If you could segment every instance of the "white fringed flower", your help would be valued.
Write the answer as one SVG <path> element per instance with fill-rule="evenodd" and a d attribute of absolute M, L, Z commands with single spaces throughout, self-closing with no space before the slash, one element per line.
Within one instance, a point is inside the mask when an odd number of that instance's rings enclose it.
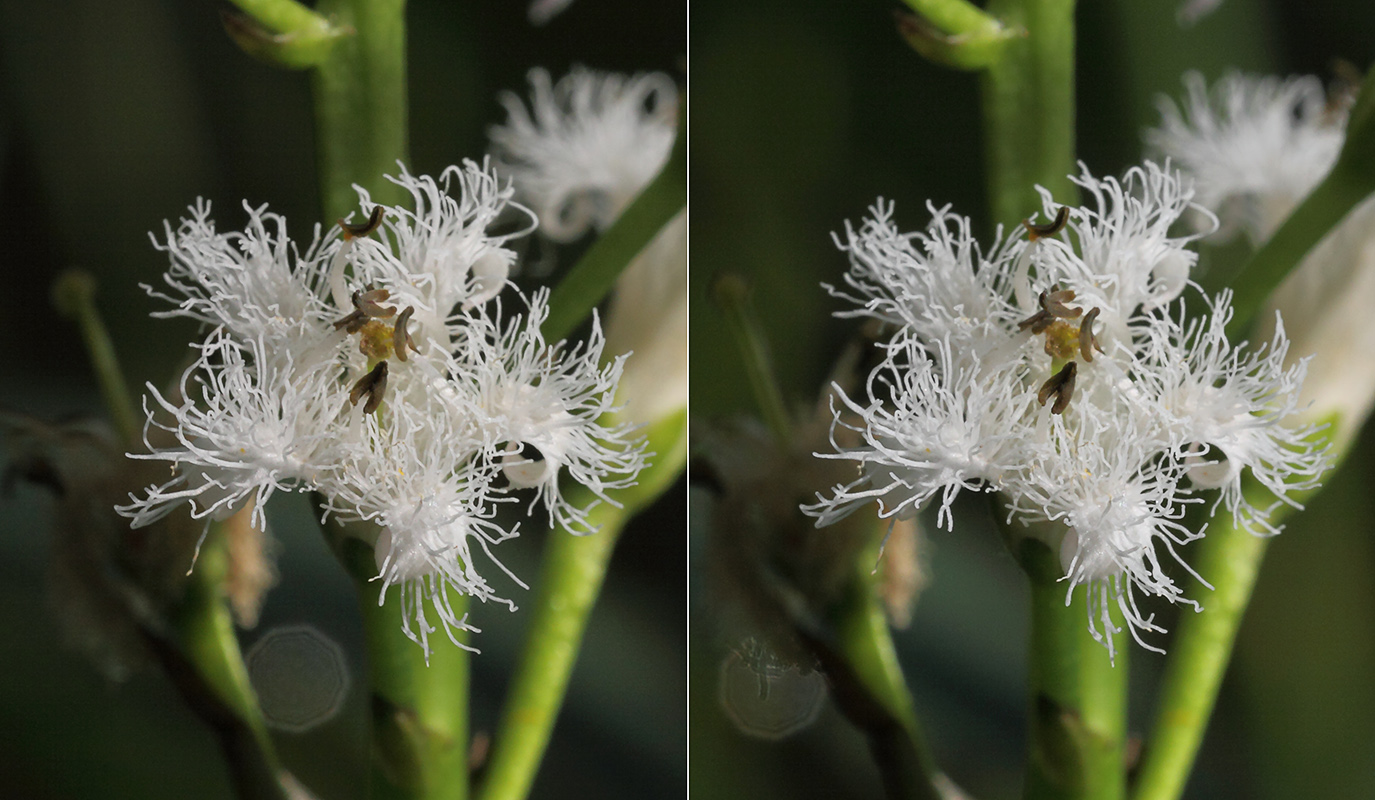
<path fill-rule="evenodd" d="M 526 214 L 490 168 L 467 162 L 434 178 L 403 173 L 393 180 L 411 193 L 413 210 L 376 207 L 360 188 L 360 202 L 370 222 L 332 230 L 301 251 L 287 239 L 282 218 L 249 207 L 250 225 L 243 233 L 218 234 L 203 202 L 160 246 L 172 260 L 165 280 L 177 297 L 154 293 L 178 305 L 162 316 L 187 316 L 213 326 L 171 400 L 149 385 L 147 452 L 133 457 L 172 462 L 176 476 L 118 509 L 140 527 L 189 502 L 193 516 L 222 519 L 254 497 L 256 524 L 264 524 L 263 503 L 277 490 L 317 491 L 326 499 L 325 515 L 376 523 L 378 579 L 401 592 L 404 631 L 429 652 L 429 636 L 441 626 L 456 643 L 454 631 L 472 629 L 449 601 L 450 591 L 512 605 L 481 575 L 482 560 L 498 566 L 492 548 L 517 533 L 496 520 L 497 508 L 534 488 L 530 508 L 542 500 L 554 525 L 588 534 L 587 509 L 570 505 L 558 488 L 561 473 L 584 484 L 605 501 L 605 490 L 632 485 L 644 463 L 644 447 L 626 427 L 607 428 L 598 419 L 612 408 L 622 362 L 599 366 L 603 342 L 598 327 L 587 344 L 546 343 L 538 330 L 548 311 L 544 292 L 525 302 L 531 312 L 505 321 L 495 297 L 505 286 L 514 255 L 504 244 L 518 233 L 494 234 L 488 230 L 507 209 Z M 548 457 L 538 480 L 521 480 L 532 459 L 511 456 L 525 442 Z"/>
<path fill-rule="evenodd" d="M 536 68 L 529 73 L 532 95 L 529 110 L 519 96 L 506 92 L 501 99 L 510 116 L 507 123 L 488 131 L 502 171 L 510 176 L 541 219 L 541 231 L 554 241 L 574 241 L 590 228 L 605 229 L 664 165 L 674 144 L 678 94 L 672 79 L 660 72 L 629 77 L 576 67 L 555 85 L 546 70 Z"/>
<path fill-rule="evenodd" d="M 1196 258 L 1187 248 L 1197 236 L 1171 236 L 1173 226 L 1192 207 L 1192 190 L 1177 175 L 1148 162 L 1119 180 L 1094 178 L 1086 170 L 1074 178 L 1087 200 L 1082 208 L 1060 208 L 1042 191 L 1047 225 L 1029 225 L 984 251 L 973 239 L 968 221 L 937 208 L 926 231 L 904 235 L 892 222 L 893 207 L 880 202 L 859 230 L 849 227 L 838 244 L 851 260 L 844 287 L 830 290 L 858 306 L 842 315 L 873 317 L 897 328 L 861 402 L 841 396 L 832 436 L 847 427 L 861 434 L 863 445 L 820 456 L 855 461 L 861 476 L 803 509 L 825 525 L 876 499 L 881 516 L 907 516 L 939 494 L 939 522 L 951 527 L 950 505 L 959 490 L 999 492 L 1008 507 L 1008 519 L 1063 533 L 1048 545 L 1059 548 L 1070 595 L 1082 583 L 1089 595 L 1090 631 L 1114 653 L 1112 607 L 1119 610 L 1132 636 L 1161 629 L 1137 603 L 1142 594 L 1188 603 L 1161 563 L 1179 559 L 1176 548 L 1197 537 L 1179 522 L 1199 487 L 1221 488 L 1219 499 L 1244 525 L 1271 531 L 1240 494 L 1241 471 L 1247 470 L 1281 502 L 1292 492 L 1314 487 L 1326 463 L 1323 452 L 1305 442 L 1313 428 L 1285 429 L 1279 421 L 1294 410 L 1304 366 L 1284 367 L 1286 344 L 1282 330 L 1261 353 L 1242 352 L 1228 344 L 1223 330 L 1231 314 L 1228 294 L 1211 301 L 1207 319 L 1186 320 L 1183 299 Z"/>
<path fill-rule="evenodd" d="M 1266 240 L 1293 208 L 1325 176 L 1336 159 L 1345 135 L 1346 108 L 1330 105 L 1319 79 L 1310 76 L 1285 79 L 1229 73 L 1209 90 L 1201 74 L 1192 71 L 1183 77 L 1188 97 L 1177 107 L 1168 97 L 1158 100 L 1162 124 L 1145 132 L 1146 142 L 1193 179 L 1196 192 L 1195 202 L 1216 213 L 1222 221 L 1221 235 L 1230 235 L 1240 227 L 1257 243 Z"/>

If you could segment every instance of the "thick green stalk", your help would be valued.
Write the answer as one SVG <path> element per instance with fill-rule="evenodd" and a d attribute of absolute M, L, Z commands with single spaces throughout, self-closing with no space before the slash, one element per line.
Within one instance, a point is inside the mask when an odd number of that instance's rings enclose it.
<path fill-rule="evenodd" d="M 1031 727 L 1026 797 L 1066 797 L 1119 798 L 1125 795 L 1126 647 L 1119 651 L 1115 668 L 1109 661 L 1103 647 L 1089 635 L 1082 591 L 1067 609 L 1058 555 L 1040 542 L 1023 538 L 1016 547 L 1031 584 L 1032 636 L 1030 662 Z M 989 190 L 993 219 L 997 224 L 1014 225 L 1042 209 L 1036 186 L 1046 187 L 1060 204 L 1078 203 L 1078 189 L 1067 177 L 1075 171 L 1074 0 L 992 0 L 987 9 L 1008 27 L 1025 29 L 1026 38 L 1009 43 L 999 59 L 986 70 L 983 86 Z"/>
<path fill-rule="evenodd" d="M 1067 176 L 1075 171 L 1074 0 L 991 0 L 987 10 L 1007 27 L 1026 29 L 1026 37 L 1008 43 L 1000 57 L 986 70 L 982 84 L 989 194 L 995 224 L 1015 225 L 1042 207 L 1034 187 L 1039 184 L 1049 189 L 1058 203 L 1077 203 L 1077 189 Z"/>
<path fill-rule="evenodd" d="M 638 485 L 613 494 L 622 507 L 602 503 L 591 511 L 590 522 L 601 529 L 588 536 L 575 536 L 556 530 L 547 543 L 533 603 L 533 611 L 525 644 L 493 740 L 492 749 L 478 793 L 479 800 L 523 800 L 529 792 L 546 748 L 575 664 L 589 616 L 599 594 L 617 539 L 628 521 L 672 485 L 687 462 L 686 411 L 655 424 L 648 435 L 650 449 L 656 452 L 652 465 L 641 473 Z M 591 493 L 579 485 L 566 492 L 570 503 L 583 505 L 593 500 Z"/>
<path fill-rule="evenodd" d="M 585 320 L 614 286 L 621 273 L 671 219 L 684 209 L 687 197 L 686 134 L 686 106 L 681 111 L 677 138 L 669 159 L 659 174 L 597 239 L 553 290 L 549 302 L 549 315 L 542 327 L 545 338 L 552 342 L 566 338 Z"/>
<path fill-rule="evenodd" d="M 1193 568 L 1213 584 L 1212 592 L 1195 582 L 1189 596 L 1201 599 L 1206 610 L 1183 617 L 1170 647 L 1169 659 L 1163 680 L 1156 721 L 1144 753 L 1133 795 L 1134 800 L 1176 800 L 1181 797 L 1207 727 L 1242 619 L 1250 600 L 1269 539 L 1251 534 L 1237 526 L 1228 514 L 1215 518 L 1191 560 Z M 1259 509 L 1273 502 L 1267 490 L 1248 479 L 1244 487 L 1246 499 Z M 1290 506 L 1280 505 L 1268 520 L 1275 524 L 1290 512 Z"/>
<path fill-rule="evenodd" d="M 340 536 L 335 539 L 346 567 L 357 583 L 369 658 L 374 745 L 373 796 L 458 800 L 468 797 L 468 718 L 469 652 L 453 644 L 441 631 L 429 635 L 432 652 L 427 662 L 422 648 L 403 632 L 400 587 L 394 586 L 388 590 L 385 604 L 379 604 L 381 589 L 372 550 L 358 538 Z M 468 600 L 464 595 L 450 594 L 450 606 L 461 619 Z"/>
<path fill-rule="evenodd" d="M 408 159 L 408 116 L 404 0 L 320 0 L 316 11 L 342 27 L 351 27 L 355 33 L 335 43 L 327 58 L 315 69 L 314 82 L 319 167 L 324 218 L 331 223 L 357 209 L 357 197 L 351 185 L 356 183 L 368 189 L 374 201 L 384 204 L 402 203 L 406 193 L 382 176 L 398 172 L 397 162 Z"/>
<path fill-rule="evenodd" d="M 1072 602 L 1066 606 L 1067 585 L 1060 579 L 1063 573 L 1056 553 L 1039 541 L 1027 538 L 1019 541 L 1020 561 L 1030 580 L 1031 630 L 1029 665 L 1031 725 L 1025 794 L 1027 798 L 1092 798 L 1096 800 L 1118 800 L 1126 796 L 1125 751 L 1127 660 L 1130 644 L 1116 650 L 1116 663 L 1110 660 L 1106 648 L 1088 633 L 1085 590 L 1075 591 Z"/>
<path fill-rule="evenodd" d="M 371 550 L 354 539 L 341 544 L 341 555 L 358 585 L 368 646 L 373 708 L 375 770 L 373 777 L 374 795 L 460 800 L 468 794 L 468 653 L 440 636 L 431 638 L 432 653 L 427 664 L 423 648 L 403 636 L 399 587 L 390 592 L 385 605 L 378 605 L 380 587 Z M 403 203 L 406 194 L 383 177 L 398 172 L 397 162 L 408 158 L 405 0 L 321 0 L 316 11 L 339 26 L 353 29 L 353 34 L 340 40 L 315 70 L 314 85 L 322 206 L 327 220 L 343 218 L 358 207 L 354 183 L 368 189 L 373 200 L 386 205 Z M 460 615 L 464 598 L 450 595 Z"/>

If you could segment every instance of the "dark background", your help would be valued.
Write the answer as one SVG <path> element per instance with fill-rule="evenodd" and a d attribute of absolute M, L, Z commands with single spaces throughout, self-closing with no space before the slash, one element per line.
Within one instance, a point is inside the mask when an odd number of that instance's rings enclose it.
<path fill-rule="evenodd" d="M 287 215 L 294 236 L 307 238 L 318 217 L 308 74 L 278 71 L 244 57 L 220 30 L 220 4 L 203 0 L 78 0 L 38 3 L 0 1 L 0 217 L 4 218 L 0 302 L 6 345 L 0 348 L 0 407 L 53 419 L 103 413 L 76 330 L 52 312 L 48 285 L 64 267 L 83 266 L 100 279 L 99 298 L 132 386 L 172 379 L 193 327 L 147 316 L 158 307 L 136 284 L 155 281 L 167 264 L 147 238 L 199 197 L 212 199 L 220 230 L 242 226 L 244 200 Z M 46 491 L 22 484 L 0 501 L 0 794 L 8 798 L 227 798 L 231 792 L 214 741 L 159 674 L 149 670 L 114 686 L 61 644 L 43 582 L 52 512 Z M 686 781 L 684 490 L 680 487 L 625 533 L 534 796 L 539 797 L 681 797 Z M 542 29 L 528 26 L 523 2 L 409 2 L 411 171 L 433 173 L 463 158 L 482 158 L 487 126 L 505 120 L 495 95 L 501 90 L 527 91 L 526 70 L 541 65 L 560 77 L 573 63 L 622 72 L 663 70 L 682 82 L 687 20 L 683 3 L 647 4 L 633 0 L 579 0 Z M 361 685 L 362 643 L 352 587 L 323 544 L 304 498 L 279 496 L 268 508 L 270 528 L 280 543 L 280 577 L 256 629 L 240 634 L 245 648 L 277 624 L 310 624 L 342 645 L 354 673 L 354 690 L 340 716 L 308 734 L 277 734 L 285 762 L 321 799 L 361 797 L 367 774 L 366 711 Z M 475 613 L 482 655 L 474 657 L 473 728 L 491 730 L 527 615 L 480 607 Z M 530 523 L 521 538 L 502 547 L 507 565 L 532 582 L 546 528 Z M 576 255 L 577 245 L 559 255 L 565 265 Z"/>
<path fill-rule="evenodd" d="M 699 0 L 692 5 L 692 406 L 698 422 L 754 412 L 747 383 L 721 318 L 705 295 L 710 279 L 723 271 L 746 275 L 789 402 L 809 405 L 852 327 L 827 315 L 840 306 L 818 287 L 841 276 L 847 264 L 829 238 L 847 219 L 858 222 L 878 196 L 896 201 L 900 228 L 915 231 L 927 223 L 927 199 L 987 224 L 977 77 L 930 66 L 896 36 L 892 14 L 901 3 L 810 0 Z M 1370 530 L 1371 438 L 1367 436 L 1321 496 L 1273 543 L 1188 796 L 1194 798 L 1370 797 L 1375 790 L 1375 544 Z M 1120 173 L 1142 157 L 1141 128 L 1157 122 L 1156 94 L 1181 95 L 1181 74 L 1195 68 L 1214 80 L 1228 67 L 1275 74 L 1309 73 L 1330 81 L 1334 57 L 1367 69 L 1375 55 L 1375 11 L 1369 3 L 1230 0 L 1192 29 L 1175 24 L 1176 0 L 1080 0 L 1078 14 L 1078 153 L 1096 175 Z M 933 530 L 925 541 L 932 579 L 909 629 L 898 634 L 900 656 L 937 763 L 976 798 L 1019 797 L 1025 726 L 1025 582 L 979 508 L 965 505 L 953 533 Z M 709 499 L 693 505 L 691 711 L 692 795 L 697 798 L 880 797 L 877 775 L 859 736 L 829 707 L 813 726 L 778 744 L 746 738 L 723 715 L 716 691 L 721 662 L 733 643 L 705 615 L 701 514 Z M 1131 731 L 1147 732 L 1163 657 L 1133 648 Z M 1170 627 L 1176 609 L 1157 609 Z"/>

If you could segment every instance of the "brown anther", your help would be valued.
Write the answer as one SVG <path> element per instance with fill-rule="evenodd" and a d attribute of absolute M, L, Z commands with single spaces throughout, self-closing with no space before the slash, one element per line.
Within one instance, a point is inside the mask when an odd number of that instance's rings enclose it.
<path fill-rule="evenodd" d="M 1072 361 L 1064 365 L 1061 370 L 1045 382 L 1039 390 L 1037 398 L 1042 407 L 1053 394 L 1056 398 L 1051 408 L 1051 414 L 1061 414 L 1068 408 L 1074 391 L 1077 372 L 1077 363 Z"/>
<path fill-rule="evenodd" d="M 1079 328 L 1079 346 L 1080 352 L 1086 362 L 1093 362 L 1093 351 L 1103 352 L 1096 336 L 1093 331 L 1093 325 L 1100 312 L 1099 308 L 1095 307 L 1085 314 Z"/>
<path fill-rule="evenodd" d="M 378 304 L 388 299 L 390 295 L 389 291 L 385 289 L 368 289 L 364 291 L 354 291 L 351 300 L 356 310 L 334 323 L 335 330 L 344 329 L 351 334 L 356 333 L 364 327 L 370 318 L 387 318 L 393 316 L 396 312 L 396 308 L 382 306 Z"/>
<path fill-rule="evenodd" d="M 1038 298 L 1043 310 L 1057 317 L 1068 319 L 1077 318 L 1083 313 L 1082 309 L 1068 307 L 1063 304 L 1075 300 L 1076 293 L 1072 290 L 1061 290 L 1053 289 L 1049 292 L 1042 292 Z"/>
<path fill-rule="evenodd" d="M 345 241 L 355 238 L 367 237 L 380 227 L 385 213 L 385 207 L 376 204 L 365 222 L 357 224 L 348 223 L 342 218 L 338 220 Z"/>
<path fill-rule="evenodd" d="M 369 289 L 361 292 L 355 291 L 352 296 L 352 300 L 356 309 L 368 317 L 375 318 L 387 318 L 393 316 L 396 312 L 396 308 L 382 306 L 378 304 L 388 299 L 390 295 L 389 289 Z"/>
<path fill-rule="evenodd" d="M 368 317 L 360 310 L 355 311 L 334 323 L 335 330 L 346 329 L 349 334 L 355 333 L 362 329 L 368 321 Z"/>
<path fill-rule="evenodd" d="M 1023 222 L 1023 226 L 1027 230 L 1029 240 L 1034 242 L 1041 238 L 1054 236 L 1064 229 L 1068 221 L 1070 210 L 1068 206 L 1060 206 L 1053 221 L 1042 224 L 1034 224 L 1028 219 Z"/>
<path fill-rule="evenodd" d="M 379 362 L 374 369 L 355 383 L 350 392 L 349 399 L 351 405 L 357 405 L 358 401 L 366 395 L 368 399 L 364 407 L 364 414 L 374 413 L 380 406 L 383 401 L 387 384 L 388 368 L 388 362 L 384 360 Z"/>
<path fill-rule="evenodd" d="M 1018 323 L 1019 330 L 1027 330 L 1029 327 L 1033 334 L 1039 334 L 1043 332 L 1058 318 L 1073 319 L 1079 317 L 1083 313 L 1081 309 L 1068 307 L 1063 304 L 1072 301 L 1075 297 L 1075 292 L 1071 290 L 1061 290 L 1053 289 L 1040 292 L 1038 300 L 1041 310 Z"/>
<path fill-rule="evenodd" d="M 397 316 L 392 336 L 392 344 L 393 350 L 398 359 L 404 362 L 408 360 L 407 349 L 418 352 L 418 348 L 415 344 L 407 329 L 409 321 L 414 312 L 414 307 L 409 306 Z"/>

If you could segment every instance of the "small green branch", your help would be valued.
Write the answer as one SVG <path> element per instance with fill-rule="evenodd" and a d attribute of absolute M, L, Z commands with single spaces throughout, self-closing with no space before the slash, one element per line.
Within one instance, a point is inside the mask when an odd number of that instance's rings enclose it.
<path fill-rule="evenodd" d="M 574 536 L 562 531 L 553 532 L 546 547 L 525 645 L 494 736 L 491 753 L 478 794 L 479 800 L 523 800 L 529 793 L 564 698 L 588 620 L 602 586 L 615 545 L 626 523 L 676 481 L 686 461 L 686 411 L 654 425 L 648 436 L 651 449 L 655 450 L 654 464 L 641 473 L 638 485 L 614 495 L 622 508 L 603 503 L 591 511 L 591 522 L 601 529 L 588 536 Z M 582 487 L 572 487 L 568 493 L 570 503 L 589 503 L 595 498 Z"/>
<path fill-rule="evenodd" d="M 338 41 L 353 32 L 347 28 L 334 26 L 323 16 L 292 0 L 230 0 L 245 13 L 222 12 L 222 21 L 229 36 L 245 53 L 266 63 L 288 69 L 302 69 L 319 65 L 325 61 Z"/>
<path fill-rule="evenodd" d="M 229 557 L 219 523 L 214 523 L 192 574 L 184 598 L 171 617 L 181 653 L 200 680 L 173 673 L 173 680 L 220 736 L 241 798 L 256 800 L 278 800 L 285 797 L 276 777 L 280 770 L 274 748 L 246 670 L 223 589 Z M 218 702 L 194 699 L 202 681 Z M 181 661 L 162 653 L 163 665 L 173 667 Z M 160 653 L 159 640 L 149 639 L 155 653 Z M 234 719 L 221 719 L 226 708 Z M 249 736 L 241 735 L 246 727 Z"/>
<path fill-rule="evenodd" d="M 94 301 L 96 282 L 90 273 L 80 270 L 67 270 L 55 281 L 52 291 L 53 302 L 60 314 L 78 324 L 108 412 L 123 443 L 131 449 L 139 446 L 141 429 L 133 398 L 118 361 L 112 341 Z"/>
<path fill-rule="evenodd" d="M 1059 203 L 1076 205 L 1079 192 L 1067 176 L 1075 172 L 1074 0 L 991 0 L 987 10 L 1009 27 L 1027 30 L 1027 36 L 1008 43 L 1001 57 L 986 72 L 982 83 L 986 138 L 986 156 L 993 222 L 1012 226 L 1040 210 L 1041 203 L 1034 186 L 1040 185 L 1048 188 Z"/>
<path fill-rule="evenodd" d="M 1025 35 L 1025 31 L 1004 26 L 999 20 L 965 0 L 904 0 L 915 14 L 897 14 L 899 34 L 922 56 L 937 64 L 963 70 L 985 69 L 998 61 L 1010 41 Z"/>
<path fill-rule="evenodd" d="M 686 156 L 686 106 L 680 109 L 678 134 L 670 158 L 659 174 L 636 198 L 607 230 L 603 232 L 553 290 L 549 301 L 550 313 L 542 328 L 545 338 L 552 342 L 568 337 L 612 289 L 623 270 L 685 206 L 687 179 Z"/>
<path fill-rule="evenodd" d="M 766 341 L 749 303 L 749 289 L 744 279 L 735 274 L 717 276 L 711 287 L 712 297 L 721 309 L 746 371 L 755 400 L 776 442 L 785 447 L 792 443 L 790 416 L 769 360 Z"/>
<path fill-rule="evenodd" d="M 873 566 L 879 558 L 879 536 L 856 556 L 851 587 L 832 615 L 838 660 L 827 660 L 824 648 L 817 650 L 836 691 L 836 701 L 848 718 L 868 735 L 870 747 L 884 780 L 886 792 L 894 800 L 936 800 L 940 795 L 933 783 L 935 772 L 898 659 L 879 593 Z M 851 681 L 851 677 L 855 690 L 846 690 Z"/>

